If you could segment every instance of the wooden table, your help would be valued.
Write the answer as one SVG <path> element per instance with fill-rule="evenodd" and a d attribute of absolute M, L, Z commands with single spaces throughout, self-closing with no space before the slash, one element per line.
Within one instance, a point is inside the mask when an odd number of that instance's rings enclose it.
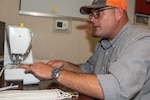
<path fill-rule="evenodd" d="M 42 81 L 38 84 L 27 85 L 23 85 L 19 83 L 20 87 L 19 85 L 19 88 L 16 89 L 23 90 L 36 90 L 51 89 L 56 89 L 54 88 L 60 89 L 67 92 L 74 92 L 74 91 L 68 88 L 57 83 L 55 83 L 50 80 L 49 81 L 45 80 L 46 81 Z M 94 99 L 85 95 L 81 94 L 79 94 L 79 97 L 75 99 L 72 100 L 94 100 Z M 8 86 L 7 85 L 7 84 L 3 77 L 4 76 L 0 77 L 0 87 Z"/>

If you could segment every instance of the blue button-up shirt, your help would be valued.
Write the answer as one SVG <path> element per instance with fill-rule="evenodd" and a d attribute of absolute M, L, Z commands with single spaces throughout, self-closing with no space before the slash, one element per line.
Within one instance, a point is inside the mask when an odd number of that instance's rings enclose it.
<path fill-rule="evenodd" d="M 104 96 L 105 100 L 150 100 L 150 31 L 145 29 L 134 27 L 129 21 L 123 28 L 120 32 L 116 38 L 111 41 L 103 40 L 103 39 L 99 42 L 97 44 L 94 52 L 92 56 L 90 57 L 86 63 L 80 65 L 81 68 L 84 73 L 96 74 L 100 84 L 101 84 L 104 94 Z"/>

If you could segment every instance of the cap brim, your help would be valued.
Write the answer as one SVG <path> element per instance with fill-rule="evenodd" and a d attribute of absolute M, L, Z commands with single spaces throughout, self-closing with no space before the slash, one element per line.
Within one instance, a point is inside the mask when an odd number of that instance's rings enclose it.
<path fill-rule="evenodd" d="M 106 5 L 91 5 L 89 6 L 84 6 L 80 8 L 80 13 L 83 14 L 90 14 L 91 13 L 91 9 L 96 9 L 106 7 Z"/>

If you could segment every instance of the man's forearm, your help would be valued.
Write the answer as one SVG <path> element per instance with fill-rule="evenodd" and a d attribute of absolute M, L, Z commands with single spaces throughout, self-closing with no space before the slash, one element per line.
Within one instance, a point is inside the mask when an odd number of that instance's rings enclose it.
<path fill-rule="evenodd" d="M 62 72 L 59 78 L 58 77 L 58 82 L 67 87 L 77 91 L 86 95 L 97 98 L 102 99 L 103 99 L 103 94 L 102 89 L 97 79 L 96 75 L 88 74 L 81 74 L 69 71 L 65 71 L 66 70 L 62 71 Z"/>

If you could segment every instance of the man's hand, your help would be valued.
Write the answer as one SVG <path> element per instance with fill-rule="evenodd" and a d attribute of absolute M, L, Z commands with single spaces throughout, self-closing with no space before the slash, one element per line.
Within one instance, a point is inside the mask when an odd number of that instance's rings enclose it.
<path fill-rule="evenodd" d="M 44 79 L 51 79 L 51 73 L 53 69 L 53 67 L 51 65 L 40 62 L 39 63 L 29 64 L 23 64 L 18 66 L 18 68 L 22 68 L 25 69 L 25 73 L 31 73 L 35 75 L 37 77 Z"/>
<path fill-rule="evenodd" d="M 65 67 L 66 66 L 66 62 L 61 60 L 52 60 L 50 61 L 46 64 L 50 64 L 49 65 L 54 67 L 57 68 L 64 66 Z"/>

